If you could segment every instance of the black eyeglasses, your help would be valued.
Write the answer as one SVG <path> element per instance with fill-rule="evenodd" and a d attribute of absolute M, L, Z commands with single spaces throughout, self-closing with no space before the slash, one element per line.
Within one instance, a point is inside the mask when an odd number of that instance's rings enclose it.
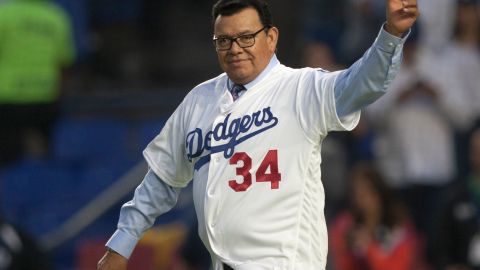
<path fill-rule="evenodd" d="M 217 50 L 221 51 L 230 50 L 234 41 L 242 48 L 252 47 L 255 43 L 255 38 L 259 33 L 268 28 L 266 26 L 254 33 L 250 34 L 246 34 L 235 37 L 214 37 L 213 40 L 214 45 Z"/>

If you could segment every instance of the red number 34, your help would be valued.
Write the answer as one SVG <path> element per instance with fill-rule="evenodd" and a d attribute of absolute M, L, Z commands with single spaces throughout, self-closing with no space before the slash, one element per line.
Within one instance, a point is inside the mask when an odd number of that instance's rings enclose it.
<path fill-rule="evenodd" d="M 256 182 L 270 182 L 271 186 L 271 189 L 279 189 L 279 183 L 281 179 L 281 175 L 278 170 L 278 161 L 277 150 L 269 150 L 257 170 L 255 175 L 256 179 Z M 252 184 L 252 175 L 250 174 L 250 170 L 252 166 L 252 160 L 247 153 L 243 152 L 238 152 L 233 155 L 229 161 L 230 165 L 237 165 L 242 160 L 242 166 L 236 168 L 236 174 L 243 177 L 243 182 L 239 183 L 235 180 L 229 180 L 229 186 L 237 192 L 242 192 L 247 190 Z M 267 172 L 268 167 L 270 169 L 268 173 Z"/>

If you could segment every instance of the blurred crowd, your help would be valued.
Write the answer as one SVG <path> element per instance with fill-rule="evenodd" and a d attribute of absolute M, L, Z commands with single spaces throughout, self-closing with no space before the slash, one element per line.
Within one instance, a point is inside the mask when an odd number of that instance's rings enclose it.
<path fill-rule="evenodd" d="M 326 213 L 330 234 L 329 270 L 480 270 L 480 0 L 419 0 L 421 15 L 405 46 L 403 65 L 387 94 L 364 111 L 359 125 L 352 133 L 333 133 L 325 140 L 323 152 L 323 179 L 326 192 Z M 0 0 L 0 170 L 27 156 L 40 158 L 49 156 L 52 127 L 64 112 L 65 102 L 75 96 L 96 96 L 98 92 L 142 94 L 146 91 L 162 91 L 171 87 L 184 94 L 194 85 L 219 73 L 211 40 L 210 8 L 214 1 L 117 0 Z M 281 32 L 277 57 L 287 65 L 318 67 L 332 71 L 348 67 L 370 46 L 385 19 L 385 0 L 305 0 L 301 1 L 271 1 L 274 18 Z M 208 269 L 208 256 L 197 238 L 195 224 L 186 224 L 190 229 L 171 269 Z M 13 247 L 22 240 L 10 225 L 13 219 L 0 226 L 0 269 L 35 269 L 6 267 L 21 254 Z M 171 100 L 173 108 L 181 100 Z"/>
<path fill-rule="evenodd" d="M 327 198 L 326 208 L 330 223 L 331 269 L 456 269 L 480 269 L 480 246 L 478 240 L 480 229 L 480 211 L 478 153 L 478 136 L 480 128 L 480 5 L 476 0 L 419 0 L 421 15 L 404 48 L 404 64 L 386 95 L 365 110 L 360 125 L 350 134 L 335 135 L 327 140 L 324 175 Z M 383 19 L 386 1 L 366 0 L 351 0 L 339 5 L 324 1 L 311 1 L 312 14 L 309 18 L 305 56 L 305 65 L 337 70 L 349 65 L 370 45 Z M 324 11 L 326 20 L 315 18 L 315 7 Z"/>

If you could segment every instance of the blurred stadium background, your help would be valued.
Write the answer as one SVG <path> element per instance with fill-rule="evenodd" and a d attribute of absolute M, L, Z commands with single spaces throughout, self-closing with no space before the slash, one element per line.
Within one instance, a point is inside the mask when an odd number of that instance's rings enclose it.
<path fill-rule="evenodd" d="M 212 35 L 210 9 L 214 1 L 122 0 L 35 0 L 56 4 L 68 14 L 75 47 L 75 62 L 63 71 L 59 114 L 54 123 L 49 141 L 48 154 L 40 156 L 33 155 L 28 151 L 22 152 L 19 159 L 0 168 L 0 205 L 3 219 L 28 233 L 44 251 L 53 270 L 80 270 L 95 269 L 96 262 L 104 252 L 104 243 L 114 231 L 121 205 L 132 196 L 133 190 L 143 177 L 146 167 L 141 154 L 147 143 L 156 136 L 170 114 L 193 86 L 220 73 L 211 41 Z M 309 66 L 335 70 L 349 65 L 365 51 L 374 39 L 383 21 L 385 12 L 384 0 L 305 0 L 297 1 L 277 0 L 270 1 L 275 23 L 280 29 L 280 39 L 277 55 L 282 63 L 294 67 Z M 197 247 L 195 220 L 190 188 L 184 191 L 176 208 L 159 219 L 155 228 L 142 239 L 131 261 L 132 269 L 180 269 L 188 260 L 198 263 L 198 269 L 208 269 L 204 262 L 204 251 L 190 248 Z M 331 218 L 346 204 L 349 169 L 359 161 L 367 160 L 376 163 L 383 157 L 376 140 L 382 128 L 368 122 L 376 120 L 367 113 L 362 124 L 351 134 L 332 134 L 324 145 L 324 179 L 327 195 L 326 218 Z M 424 17 L 412 34 L 412 41 L 418 45 L 420 54 L 425 56 L 426 66 L 434 66 L 438 62 L 427 62 L 430 58 L 439 58 L 454 41 L 453 34 L 456 30 L 456 0 L 419 0 Z M 461 97 L 455 115 L 468 115 L 458 124 L 455 117 L 447 124 L 455 150 L 451 153 L 453 173 L 445 183 L 451 183 L 463 178 L 470 172 L 468 160 L 468 134 L 476 125 L 480 110 L 480 99 L 473 98 L 472 104 L 463 106 Z M 456 68 L 475 74 L 465 79 L 453 78 L 454 74 L 446 74 L 454 81 L 470 80 L 472 97 L 478 97 L 480 90 L 478 63 L 479 38 L 478 35 L 471 65 L 456 60 Z M 0 10 L 10 2 L 27 0 L 0 0 Z M 0 30 L 0 63 L 2 59 L 2 38 Z"/>

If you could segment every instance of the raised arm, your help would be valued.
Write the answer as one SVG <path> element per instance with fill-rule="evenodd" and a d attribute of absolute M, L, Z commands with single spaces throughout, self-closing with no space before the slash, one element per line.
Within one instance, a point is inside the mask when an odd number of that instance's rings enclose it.
<path fill-rule="evenodd" d="M 371 48 L 365 53 L 363 57 L 356 62 L 349 68 L 345 70 L 340 74 L 335 83 L 335 95 L 337 114 L 342 117 L 359 110 L 371 103 L 383 95 L 400 67 L 402 56 L 402 52 L 403 44 L 407 38 L 406 34 L 413 25 L 419 14 L 416 0 L 388 0 L 387 9 L 387 20 Z"/>

